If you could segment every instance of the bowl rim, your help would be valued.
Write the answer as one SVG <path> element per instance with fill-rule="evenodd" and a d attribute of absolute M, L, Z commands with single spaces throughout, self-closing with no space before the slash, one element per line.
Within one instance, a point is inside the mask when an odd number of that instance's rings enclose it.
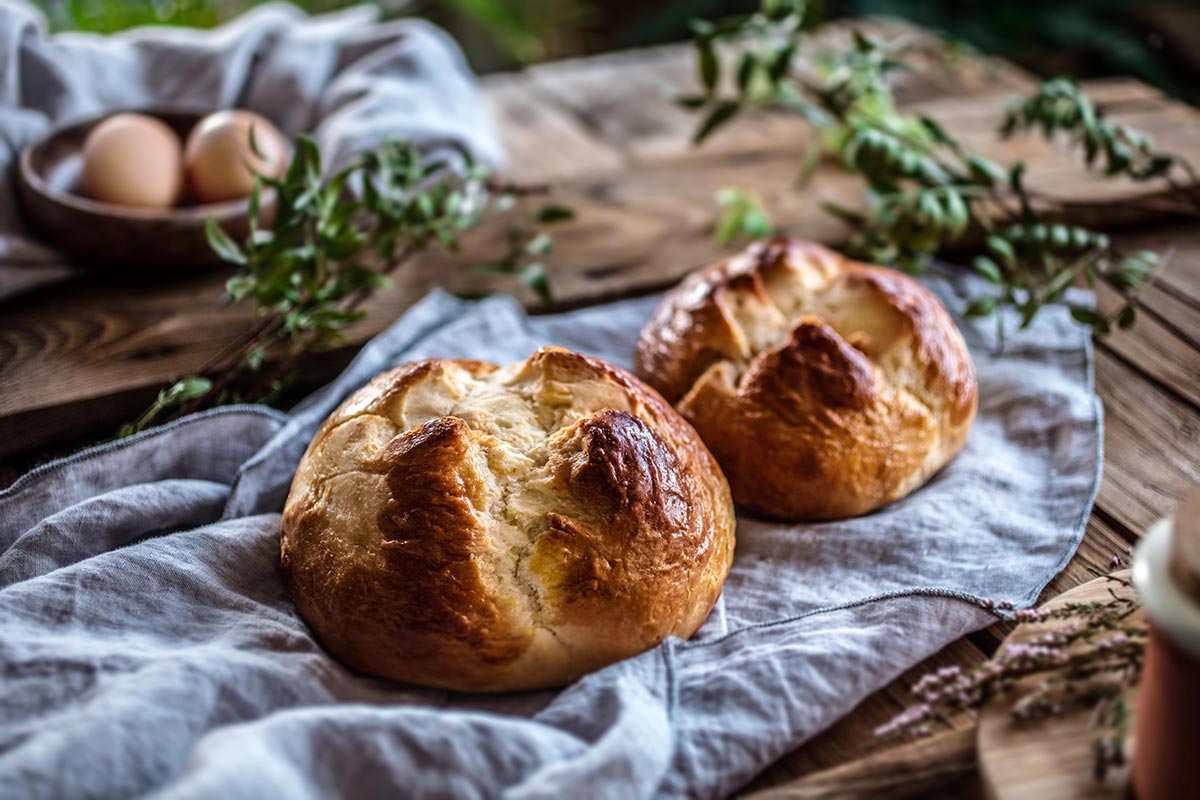
<path fill-rule="evenodd" d="M 184 106 L 168 107 L 118 108 L 47 129 L 22 149 L 19 158 L 18 173 L 20 181 L 46 200 L 86 214 L 148 222 L 171 221 L 205 221 L 208 217 L 224 218 L 247 213 L 249 206 L 249 196 L 208 203 L 172 207 L 164 209 L 125 205 L 97 200 L 73 192 L 61 191 L 51 186 L 34 168 L 32 162 L 34 153 L 45 147 L 51 140 L 74 129 L 91 127 L 116 114 L 135 113 L 159 118 L 165 114 L 197 116 L 197 121 L 205 115 L 224 109 L 205 109 Z"/>

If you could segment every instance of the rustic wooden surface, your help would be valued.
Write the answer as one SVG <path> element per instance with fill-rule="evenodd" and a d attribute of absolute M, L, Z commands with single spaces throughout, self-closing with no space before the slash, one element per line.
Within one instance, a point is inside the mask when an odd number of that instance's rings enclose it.
<path fill-rule="evenodd" d="M 1127 759 L 1125 766 L 1110 769 L 1101 783 L 1093 778 L 1092 727 L 1092 710 L 1079 708 L 1033 723 L 1016 721 L 1012 715 L 1015 693 L 994 698 L 980 710 L 976 743 L 980 777 L 985 795 L 993 800 L 1025 800 L 1044 797 L 1059 800 L 1118 800 L 1126 796 L 1130 777 L 1129 760 L 1136 743 L 1130 738 L 1124 751 Z M 1074 588 L 1047 602 L 1044 607 L 1057 610 L 1069 603 L 1090 603 L 1108 600 L 1111 592 L 1126 599 L 1134 594 L 1132 588 L 1117 585 L 1103 578 L 1098 578 Z M 1005 641 L 1001 649 L 1016 643 L 1028 643 L 1037 637 L 1068 624 L 1063 619 L 1045 623 L 1020 625 Z M 1028 691 L 1047 676 L 1028 677 L 1018 684 L 1019 690 Z M 1143 614 L 1139 608 L 1129 619 L 1130 623 L 1142 624 Z M 1136 691 L 1129 691 L 1128 701 L 1136 715 Z M 1128 579 L 1129 571 L 1125 570 L 1118 576 Z"/>
<path fill-rule="evenodd" d="M 684 47 L 664 47 L 538 67 L 521 74 L 488 77 L 484 86 L 512 159 L 511 176 L 522 181 L 553 181 L 555 199 L 576 207 L 580 218 L 558 231 L 550 281 L 559 304 L 574 305 L 661 287 L 718 256 L 711 242 L 715 190 L 733 184 L 758 191 L 785 231 L 836 243 L 845 232 L 819 210 L 820 200 L 856 201 L 856 183 L 826 164 L 805 193 L 790 189 L 812 132 L 787 117 L 760 115 L 741 119 L 698 152 L 687 144 L 696 119 L 663 101 L 663 86 L 693 87 L 691 53 Z M 247 309 L 219 304 L 225 273 L 163 278 L 160 282 L 94 277 L 40 291 L 0 306 L 0 481 L 7 482 L 37 461 L 105 436 L 144 407 L 158 388 L 202 363 L 247 325 Z M 1045 592 L 1050 597 L 1089 579 L 1088 566 L 1105 567 L 1114 552 L 1122 552 L 1200 478 L 1200 232 L 1192 225 L 1170 222 L 1126 229 L 1123 240 L 1175 251 L 1170 265 L 1141 300 L 1138 327 L 1096 345 L 1096 387 L 1105 405 L 1105 479 L 1078 555 Z M 969 796 L 979 788 L 969 762 L 975 720 L 969 715 L 953 721 L 952 732 L 912 751 L 866 755 L 871 730 L 906 705 L 908 687 L 930 667 L 974 662 L 993 651 L 1009 630 L 999 625 L 959 640 L 864 701 L 853 713 L 761 774 L 747 790 L 785 785 L 797 797 L 834 796 L 838 786 L 918 795 L 910 788 L 953 783 L 955 796 Z M 1044 190 L 1074 201 L 1071 215 L 1125 225 L 1145 220 L 1145 188 L 1090 177 L 1057 147 L 1030 139 L 999 143 L 992 133 L 1004 96 L 1031 86 L 1030 78 L 1006 64 L 971 60 L 953 77 L 935 68 L 906 78 L 897 93 L 908 106 L 920 105 L 989 154 L 1027 159 Z M 395 287 L 371 300 L 368 319 L 351 331 L 346 346 L 305 364 L 305 381 L 321 382 L 343 366 L 358 345 L 394 319 L 433 284 L 468 290 L 495 289 L 443 257 L 427 257 L 405 272 Z M 1088 85 L 1115 117 L 1152 130 L 1166 149 L 1200 155 L 1200 115 L 1135 82 L 1110 81 Z M 493 226 L 474 235 L 467 254 L 485 252 L 502 230 Z"/>

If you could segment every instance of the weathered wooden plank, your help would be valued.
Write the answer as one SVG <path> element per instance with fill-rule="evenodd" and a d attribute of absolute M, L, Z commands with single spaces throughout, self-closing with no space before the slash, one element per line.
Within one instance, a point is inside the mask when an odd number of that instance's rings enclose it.
<path fill-rule="evenodd" d="M 1105 470 L 1097 504 L 1117 523 L 1137 533 L 1143 532 L 1178 502 L 1189 488 L 1200 481 L 1200 414 L 1143 380 L 1107 351 L 1098 347 L 1096 355 L 1096 388 L 1105 404 Z"/>
<path fill-rule="evenodd" d="M 745 794 L 754 800 L 871 800 L 882 797 L 897 800 L 908 798 L 939 798 L 965 800 L 982 796 L 976 765 L 975 732 L 973 728 L 965 728 L 867 756 L 854 762 L 811 774 L 794 781 Z"/>
<path fill-rule="evenodd" d="M 1118 243 L 1131 252 L 1145 247 L 1164 254 L 1167 259 L 1152 283 L 1140 293 L 1137 306 L 1142 314 L 1151 316 L 1194 349 L 1200 350 L 1200 228 L 1194 225 L 1181 225 L 1176 223 L 1166 225 L 1137 234 L 1121 236 Z M 1200 380 L 1194 371 L 1189 378 L 1193 384 Z"/>
<path fill-rule="evenodd" d="M 1128 331 L 1115 331 L 1096 345 L 1121 359 L 1133 369 L 1163 389 L 1189 403 L 1195 408 L 1200 408 L 1200 352 L 1193 343 L 1184 338 L 1166 321 L 1158 315 L 1143 313 L 1139 317 L 1135 326 Z M 1108 286 L 1097 286 L 1097 300 L 1101 307 L 1114 308 L 1121 304 L 1116 292 Z M 1187 324 L 1187 316 L 1180 318 L 1181 324 Z"/>
<path fill-rule="evenodd" d="M 558 104 L 548 101 L 524 74 L 491 75 L 483 79 L 484 95 L 498 128 L 509 159 L 506 174 L 512 180 L 531 183 L 552 182 L 598 172 L 613 172 L 625 165 L 626 160 L 617 147 L 600 139 L 583 126 Z"/>

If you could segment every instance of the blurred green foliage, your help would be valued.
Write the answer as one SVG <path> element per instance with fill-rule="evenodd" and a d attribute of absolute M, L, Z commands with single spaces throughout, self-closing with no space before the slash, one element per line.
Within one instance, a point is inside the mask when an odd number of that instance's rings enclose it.
<path fill-rule="evenodd" d="M 264 0 L 80 0 L 34 0 L 34 5 L 40 7 L 46 15 L 53 30 L 74 30 L 108 34 L 131 28 L 152 25 L 170 25 L 201 28 L 209 28 L 235 16 L 252 6 L 262 4 Z M 356 4 L 356 0 L 307 0 L 298 4 L 315 13 Z"/>
<path fill-rule="evenodd" d="M 1071 74 L 1082 77 L 1111 74 L 1133 75 L 1193 102 L 1200 101 L 1200 52 L 1192 43 L 1200 33 L 1200 0 L 1074 0 L 1065 3 L 1040 0 L 815 0 L 811 5 L 811 21 L 847 16 L 885 15 L 903 18 L 963 41 L 980 50 L 1004 56 L 1040 74 Z M 711 19 L 752 10 L 755 0 L 678 0 L 668 3 L 647 3 L 642 0 L 375 0 L 386 16 L 423 15 L 444 26 L 462 42 L 477 70 L 507 69 L 538 61 L 689 38 L 688 23 L 695 18 Z M 150 23 L 210 27 L 265 0 L 35 0 L 46 12 L 54 29 L 111 32 Z M 356 0 L 296 0 L 296 4 L 314 13 L 354 5 Z"/>

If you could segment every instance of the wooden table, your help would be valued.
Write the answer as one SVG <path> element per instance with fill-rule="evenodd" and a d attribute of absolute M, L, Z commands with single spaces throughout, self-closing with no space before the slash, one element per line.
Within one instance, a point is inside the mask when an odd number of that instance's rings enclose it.
<path fill-rule="evenodd" d="M 846 232 L 818 209 L 821 198 L 856 203 L 859 184 L 827 164 L 804 193 L 790 188 L 813 132 L 792 118 L 754 114 L 698 151 L 688 145 L 696 119 L 663 100 L 663 86 L 693 87 L 692 53 L 679 45 L 552 64 L 484 80 L 485 91 L 511 155 L 511 178 L 553 183 L 555 200 L 574 206 L 580 217 L 559 232 L 550 282 L 559 307 L 661 288 L 719 255 L 711 241 L 715 190 L 731 184 L 758 190 L 784 231 L 836 243 Z M 1008 64 L 970 59 L 952 76 L 935 69 L 906 78 L 896 91 L 907 106 L 920 106 L 981 149 L 1004 159 L 1025 157 L 1043 187 L 1073 201 L 1071 216 L 1107 220 L 1127 242 L 1175 249 L 1170 266 L 1141 297 L 1139 325 L 1096 344 L 1096 387 L 1105 405 L 1104 480 L 1079 553 L 1045 592 L 1048 597 L 1089 579 L 1088 567 L 1104 568 L 1200 478 L 1200 229 L 1182 222 L 1152 221 L 1127 199 L 1145 190 L 1090 178 L 1055 147 L 1031 139 L 1000 143 L 993 134 L 1004 95 L 1030 88 L 1033 79 Z M 196 368 L 248 324 L 247 308 L 218 305 L 226 272 L 154 280 L 93 277 L 46 289 L 0 306 L 0 482 L 7 483 L 36 462 L 107 435 L 138 412 L 165 383 Z M 925 794 L 935 788 L 952 797 L 975 794 L 973 717 L 956 718 L 951 732 L 918 745 L 865 755 L 871 729 L 907 704 L 909 686 L 930 667 L 978 662 L 993 650 L 1008 628 L 1001 623 L 949 646 L 871 697 L 829 730 L 766 769 L 747 789 L 788 797 Z M 453 270 L 457 260 L 431 255 L 411 267 L 393 289 L 376 296 L 344 346 L 307 362 L 303 379 L 311 385 L 327 380 L 368 339 L 432 286 L 520 291 L 520 287 Z M 1154 132 L 1166 150 L 1200 155 L 1200 115 L 1133 81 L 1106 81 L 1087 87 L 1116 117 Z M 503 229 L 495 224 L 474 234 L 467 255 L 493 249 Z M 922 39 L 923 34 L 888 23 L 871 23 L 876 30 Z M 846 41 L 845 29 L 831 29 L 822 42 Z"/>

